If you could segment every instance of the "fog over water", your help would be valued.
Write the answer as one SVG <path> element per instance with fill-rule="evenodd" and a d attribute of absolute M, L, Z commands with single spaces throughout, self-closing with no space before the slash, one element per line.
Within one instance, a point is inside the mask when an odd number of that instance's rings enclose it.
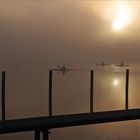
<path fill-rule="evenodd" d="M 112 29 L 112 14 L 112 10 L 118 7 L 118 3 L 115 1 L 71 1 L 67 0 L 59 1 L 54 0 L 50 1 L 40 1 L 6 0 L 4 1 L 0 0 L 0 68 L 7 71 L 6 80 L 6 111 L 7 119 L 21 118 L 48 115 L 48 68 L 56 67 L 58 65 L 65 65 L 72 68 L 90 68 L 97 63 L 104 62 L 113 64 L 123 62 L 130 64 L 136 64 L 140 63 L 140 46 L 139 35 L 140 33 L 139 14 L 140 1 L 131 2 L 133 1 L 126 2 L 124 0 L 122 5 L 132 10 L 133 16 L 133 22 L 128 26 L 119 32 L 114 32 Z M 53 106 L 53 113 L 57 114 L 89 112 L 89 72 L 85 71 L 75 72 L 69 72 L 64 75 L 60 73 L 54 73 Z M 52 130 L 51 131 L 50 139 L 55 140 L 68 140 L 72 139 L 81 140 L 90 140 L 94 139 L 101 140 L 118 140 L 116 139 L 134 140 L 139 138 L 139 121 L 131 121 L 127 122 L 123 122 L 76 127 Z M 120 109 L 124 109 L 125 73 L 123 72 L 96 70 L 95 75 L 94 104 L 94 110 L 97 111 Z M 140 71 L 130 71 L 130 108 L 137 108 L 140 106 L 139 99 L 139 91 Z M 0 139 L 5 140 L 19 140 L 33 140 L 34 132 L 29 132 L 27 133 L 1 135 Z M 119 84 L 116 86 L 112 83 L 117 79 Z"/>

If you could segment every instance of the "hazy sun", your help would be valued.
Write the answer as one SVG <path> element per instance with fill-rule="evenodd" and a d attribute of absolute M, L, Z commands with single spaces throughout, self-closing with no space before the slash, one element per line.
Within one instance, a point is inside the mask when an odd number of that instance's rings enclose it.
<path fill-rule="evenodd" d="M 119 31 L 128 26 L 130 23 L 132 19 L 131 18 L 131 14 L 129 10 L 130 9 L 128 9 L 125 7 L 121 6 L 117 8 L 119 9 L 116 10 L 115 18 L 113 20 L 112 27 L 114 30 L 115 31 Z"/>
<path fill-rule="evenodd" d="M 113 82 L 113 84 L 115 87 L 118 86 L 118 80 L 116 78 Z"/>

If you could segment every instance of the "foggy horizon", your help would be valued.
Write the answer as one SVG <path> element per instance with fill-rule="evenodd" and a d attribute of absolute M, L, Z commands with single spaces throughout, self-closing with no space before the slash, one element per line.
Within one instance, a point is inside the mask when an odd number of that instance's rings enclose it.
<path fill-rule="evenodd" d="M 93 0 L 86 1 L 82 0 L 41 0 L 43 1 L 35 0 L 4 0 L 6 1 L 0 0 L 0 70 L 6 70 L 6 113 L 7 119 L 13 119 L 48 115 L 48 69 L 60 66 L 65 65 L 69 68 L 91 68 L 98 63 L 117 64 L 124 62 L 124 64 L 140 64 L 140 42 L 139 38 L 140 32 L 140 22 L 139 18 L 140 8 L 140 1 L 127 1 L 123 0 L 119 1 L 113 0 L 107 0 L 103 1 Z M 55 114 L 70 113 L 87 112 L 89 105 L 89 78 L 89 72 L 69 72 L 64 75 L 56 72 L 55 75 L 53 96 L 54 96 L 54 110 Z M 115 140 L 122 139 L 129 140 L 134 139 L 138 140 L 140 138 L 139 121 L 135 121 L 118 122 L 105 124 L 85 126 L 51 130 L 50 140 L 66 139 L 69 140 L 73 139 L 80 140 L 90 140 L 94 139 L 101 140 Z M 96 111 L 115 109 L 120 109 L 124 108 L 124 85 L 125 74 L 123 73 L 106 72 L 96 71 L 95 91 L 94 106 Z M 131 84 L 130 89 L 130 102 L 131 108 L 139 107 L 139 88 L 140 76 L 139 72 L 130 72 L 130 79 Z M 29 132 L 25 133 L 0 135 L 0 140 L 22 139 L 33 140 L 34 132 Z M 117 87 L 114 87 L 112 82 L 116 76 L 121 84 L 118 84 L 119 88 L 117 94 L 116 91 Z"/>

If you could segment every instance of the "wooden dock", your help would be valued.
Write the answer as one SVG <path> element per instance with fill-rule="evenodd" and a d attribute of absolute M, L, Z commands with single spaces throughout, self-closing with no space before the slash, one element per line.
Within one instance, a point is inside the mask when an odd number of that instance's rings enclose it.
<path fill-rule="evenodd" d="M 42 130 L 46 129 L 46 130 L 58 128 L 67 127 L 77 126 L 84 125 L 95 124 L 112 122 L 123 121 L 133 120 L 140 119 L 140 109 L 129 109 L 131 110 L 126 110 L 108 111 L 104 112 L 86 113 L 76 114 L 64 115 L 60 115 L 48 117 L 42 117 L 19 119 L 12 120 L 0 121 L 0 134 L 8 133 L 12 133 L 28 131 Z"/>

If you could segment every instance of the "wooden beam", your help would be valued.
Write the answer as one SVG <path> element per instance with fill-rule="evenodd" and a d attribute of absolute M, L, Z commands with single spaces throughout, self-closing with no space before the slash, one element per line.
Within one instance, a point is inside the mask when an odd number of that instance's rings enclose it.
<path fill-rule="evenodd" d="M 102 112 L 90 113 L 86 113 L 67 115 L 61 115 L 49 117 L 40 117 L 23 119 L 11 120 L 1 121 L 0 124 L 0 134 L 8 133 L 12 133 L 28 131 L 34 131 L 37 129 L 43 129 L 45 128 L 47 130 L 55 128 L 69 127 L 76 126 L 94 124 L 106 123 L 111 122 L 124 121 L 140 119 L 140 109 L 133 109 L 129 110 L 122 110 L 112 111 Z"/>

